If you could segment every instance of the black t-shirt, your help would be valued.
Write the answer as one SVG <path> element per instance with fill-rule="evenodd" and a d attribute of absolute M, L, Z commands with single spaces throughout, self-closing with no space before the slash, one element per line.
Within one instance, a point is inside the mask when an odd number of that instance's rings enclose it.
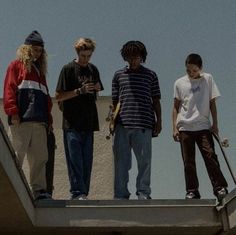
<path fill-rule="evenodd" d="M 69 129 L 73 128 L 79 131 L 95 131 L 99 130 L 99 126 L 97 109 L 95 101 L 96 101 L 96 92 L 93 94 L 83 94 L 67 100 L 63 101 L 61 105 L 63 113 L 63 129 Z M 76 89 L 82 87 L 82 83 L 87 82 L 92 82 L 95 84 L 99 82 L 103 91 L 103 86 L 101 82 L 98 69 L 94 65 L 90 63 L 85 67 L 80 66 L 79 64 L 73 61 L 63 67 L 60 74 L 56 90 L 57 92 L 64 91 L 71 91 Z"/>

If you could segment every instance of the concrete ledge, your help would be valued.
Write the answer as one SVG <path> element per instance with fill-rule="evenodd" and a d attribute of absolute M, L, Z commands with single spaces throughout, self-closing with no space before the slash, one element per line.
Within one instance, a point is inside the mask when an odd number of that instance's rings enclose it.
<path fill-rule="evenodd" d="M 30 191 L 23 173 L 18 167 L 14 151 L 9 141 L 6 133 L 0 121 L 0 186 L 0 201 L 1 199 L 0 208 L 0 225 L 1 229 L 19 225 L 23 228 L 31 227 L 34 220 L 34 207 L 31 196 Z"/>
<path fill-rule="evenodd" d="M 200 199 L 202 200 L 195 199 L 191 200 L 179 199 L 175 200 L 157 199 L 153 199 L 151 200 L 42 200 L 37 202 L 36 204 L 36 208 L 52 208 L 81 207 L 97 207 L 95 208 L 104 207 L 108 208 L 110 207 L 114 208 L 118 207 L 121 208 L 130 207 L 128 208 L 135 207 L 169 207 L 167 208 L 176 207 L 206 207 L 215 208 L 216 204 L 216 200 L 214 199 Z"/>
<path fill-rule="evenodd" d="M 194 200 L 190 201 L 182 200 L 158 200 L 140 201 L 136 200 L 122 201 L 113 200 L 99 201 L 94 201 L 90 200 L 86 201 L 41 201 L 37 204 L 35 225 L 41 227 L 64 227 L 95 228 L 110 228 L 149 227 L 176 227 L 213 227 L 220 228 L 221 224 L 215 208 L 215 200 Z"/>
<path fill-rule="evenodd" d="M 223 206 L 218 207 L 218 209 L 222 217 L 223 226 L 225 231 L 231 230 L 231 232 L 232 234 L 236 234 L 236 209 L 235 211 L 236 205 L 236 189 L 235 189 L 227 195 L 224 199 L 222 205 Z M 234 230 L 234 233 L 233 232 Z"/>

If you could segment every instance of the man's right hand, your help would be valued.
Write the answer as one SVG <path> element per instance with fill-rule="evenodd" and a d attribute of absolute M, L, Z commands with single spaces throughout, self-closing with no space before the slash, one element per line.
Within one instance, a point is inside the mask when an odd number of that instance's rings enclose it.
<path fill-rule="evenodd" d="M 18 114 L 14 114 L 16 115 L 12 115 L 11 120 L 12 124 L 15 125 L 19 125 L 20 123 L 20 119 Z"/>
<path fill-rule="evenodd" d="M 90 94 L 94 93 L 94 88 L 95 90 L 94 83 L 86 83 L 84 84 L 83 85 L 80 89 L 81 94 L 85 94 L 90 93 Z"/>
<path fill-rule="evenodd" d="M 180 140 L 180 134 L 178 130 L 177 129 L 173 131 L 173 135 L 174 141 L 179 142 Z"/>

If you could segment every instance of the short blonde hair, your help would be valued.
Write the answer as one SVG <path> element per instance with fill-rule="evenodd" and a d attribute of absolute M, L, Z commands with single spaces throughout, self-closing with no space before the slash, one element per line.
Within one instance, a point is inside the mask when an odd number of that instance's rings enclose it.
<path fill-rule="evenodd" d="M 96 46 L 95 40 L 94 42 L 92 39 L 86 38 L 81 38 L 79 39 L 75 42 L 74 47 L 78 54 L 81 51 L 85 50 L 89 50 L 94 51 Z"/>

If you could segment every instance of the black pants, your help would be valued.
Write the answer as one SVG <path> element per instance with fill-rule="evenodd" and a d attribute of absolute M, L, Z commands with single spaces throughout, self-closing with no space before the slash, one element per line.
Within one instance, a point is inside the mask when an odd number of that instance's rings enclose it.
<path fill-rule="evenodd" d="M 203 130 L 199 131 L 180 131 L 180 141 L 183 160 L 184 164 L 184 168 L 186 185 L 186 191 L 191 191 L 198 190 L 199 184 L 196 170 L 195 155 L 195 143 L 196 143 L 201 153 L 205 163 L 209 177 L 211 181 L 213 188 L 214 194 L 221 187 L 227 188 L 227 183 L 221 171 L 220 167 L 214 147 L 214 143 L 212 135 L 209 130 Z"/>
<path fill-rule="evenodd" d="M 48 156 L 48 160 L 46 164 L 46 176 L 47 192 L 52 195 L 53 191 L 53 185 L 54 169 L 55 151 L 56 146 L 55 141 L 55 136 L 53 132 L 51 132 L 47 134 L 47 140 Z"/>

